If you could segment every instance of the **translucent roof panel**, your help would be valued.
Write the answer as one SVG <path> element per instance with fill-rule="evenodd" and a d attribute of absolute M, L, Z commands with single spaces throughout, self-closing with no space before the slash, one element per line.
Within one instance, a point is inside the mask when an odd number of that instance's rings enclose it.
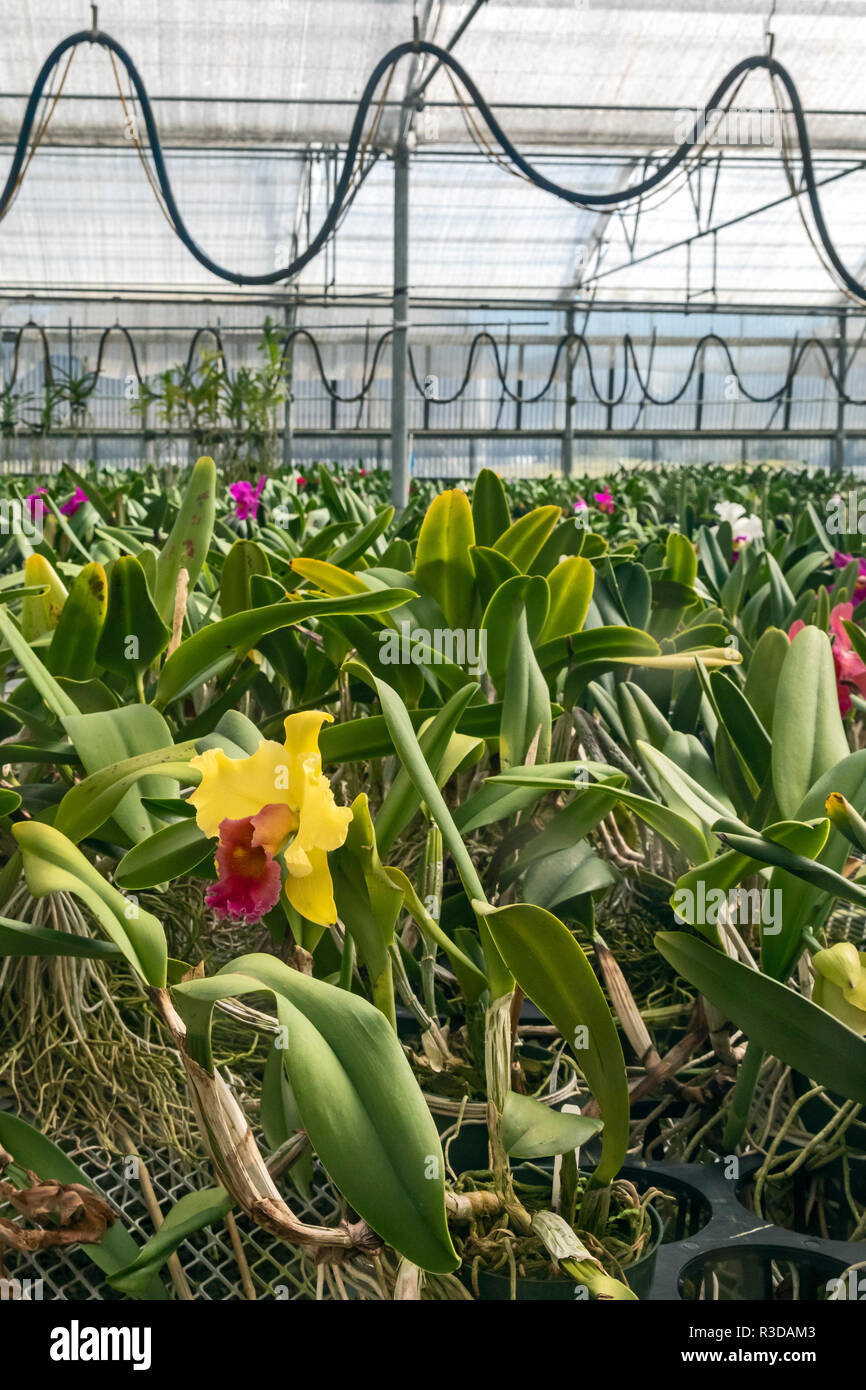
<path fill-rule="evenodd" d="M 193 258 L 167 223 L 133 151 L 106 149 L 97 151 L 52 149 L 38 152 L 8 215 L 0 225 L 0 277 L 4 286 L 175 289 L 215 286 L 221 283 Z M 217 262 L 256 273 L 273 269 L 290 247 L 298 196 L 300 160 L 285 157 L 196 151 L 171 156 L 172 182 L 190 232 Z"/>
<path fill-rule="evenodd" d="M 567 299 L 578 285 L 601 298 L 663 301 L 695 297 L 723 302 L 838 303 L 839 292 L 802 226 L 776 146 L 733 133 L 717 143 L 724 156 L 716 187 L 712 164 L 703 170 L 700 217 L 695 212 L 696 187 L 680 178 L 652 195 L 638 216 L 589 212 L 546 194 L 491 162 L 485 134 L 443 71 L 410 53 L 378 91 L 383 110 L 368 151 L 379 155 L 329 247 L 299 278 L 303 291 L 385 295 L 392 284 L 393 143 L 411 119 L 410 284 L 412 294 Z M 186 0 L 103 0 L 98 21 L 132 56 L 152 97 L 177 202 L 191 232 L 208 254 L 231 270 L 262 274 L 284 263 L 315 234 L 330 199 L 359 96 L 374 65 L 390 47 L 411 37 L 412 0 L 213 0 L 206 6 Z M 570 187 L 607 192 L 624 188 L 644 159 L 659 159 L 676 144 L 686 111 L 700 106 L 734 62 L 764 49 L 768 0 L 502 0 L 476 7 L 466 0 L 416 0 L 421 34 L 444 46 L 467 23 L 453 49 L 518 147 L 550 177 Z M 117 89 L 129 90 L 127 74 L 98 47 L 84 45 L 75 52 L 48 130 L 0 231 L 0 294 L 57 290 L 231 295 L 231 287 L 197 264 L 168 227 L 128 135 Z M 821 180 L 845 173 L 821 189 L 826 219 L 842 259 L 856 275 L 866 261 L 863 236 L 866 171 L 849 173 L 863 144 L 860 56 L 866 44 L 866 4 L 858 0 L 778 0 L 772 20 L 776 56 L 790 68 L 805 102 Z M 8 158 L 36 72 L 58 40 L 89 25 L 89 7 L 76 0 L 0 0 L 0 139 Z M 751 75 L 736 96 L 737 111 L 762 118 L 774 101 L 764 72 Z M 422 108 L 406 115 L 400 103 L 430 75 Z M 767 202 L 775 206 L 738 223 Z"/>
<path fill-rule="evenodd" d="M 703 104 L 724 73 L 745 55 L 764 52 L 768 0 L 498 0 L 481 6 L 453 49 L 515 140 L 663 144 L 670 141 L 670 112 Z M 129 51 L 159 109 L 160 124 L 167 137 L 343 140 L 349 133 L 355 104 L 376 62 L 393 45 L 411 39 L 411 0 L 228 0 L 149 0 L 102 0 L 98 23 Z M 858 0 L 777 0 L 772 24 L 776 56 L 791 69 L 807 107 L 826 112 L 862 109 L 860 59 L 866 38 L 866 7 Z M 69 33 L 89 28 L 89 7 L 78 0 L 0 0 L 0 18 L 7 41 L 0 52 L 0 128 L 5 139 L 16 120 L 13 94 L 27 93 L 49 50 Z M 64 89 L 75 95 L 112 95 L 116 89 L 108 55 L 96 49 L 80 49 Z M 467 0 L 417 0 L 423 36 L 445 47 L 473 7 Z M 86 104 L 86 121 L 67 108 L 63 121 L 70 132 L 107 123 L 107 107 Z M 412 59 L 401 65 L 388 96 L 399 103 L 413 74 Z M 465 138 L 459 114 L 442 110 L 442 139 Z M 440 73 L 425 94 L 430 101 L 454 101 L 451 83 Z M 745 96 L 759 106 L 769 103 L 768 79 L 762 73 Z M 854 143 L 861 132 L 848 127 L 847 138 Z"/>

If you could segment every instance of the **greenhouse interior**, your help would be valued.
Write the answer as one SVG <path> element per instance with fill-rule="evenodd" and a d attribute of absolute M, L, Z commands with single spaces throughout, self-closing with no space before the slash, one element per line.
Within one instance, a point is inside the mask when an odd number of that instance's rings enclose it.
<path fill-rule="evenodd" d="M 30 1304 L 37 1359 L 164 1365 L 180 1302 L 555 1301 L 648 1303 L 657 1361 L 830 1362 L 841 1312 L 822 1305 L 866 1299 L 866 113 L 859 84 L 866 4 L 843 0 L 219 0 L 1 2 L 0 144 L 0 649 L 0 1300 Z"/>

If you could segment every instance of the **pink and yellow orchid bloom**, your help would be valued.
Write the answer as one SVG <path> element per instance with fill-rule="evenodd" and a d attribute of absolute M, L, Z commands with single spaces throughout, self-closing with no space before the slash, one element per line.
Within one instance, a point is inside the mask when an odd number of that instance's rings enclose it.
<path fill-rule="evenodd" d="M 338 919 L 326 853 L 343 845 L 352 816 L 350 808 L 337 806 L 328 778 L 323 775 L 318 740 L 322 724 L 333 717 L 321 710 L 291 714 L 284 720 L 285 744 L 263 739 L 251 757 L 232 759 L 222 749 L 210 749 L 193 759 L 191 765 L 201 773 L 201 783 L 190 797 L 199 827 L 207 837 L 219 836 L 216 858 L 218 881 L 209 891 L 205 902 L 221 916 L 256 922 L 278 903 L 282 886 L 289 903 L 303 916 L 319 925 L 329 925 Z"/>

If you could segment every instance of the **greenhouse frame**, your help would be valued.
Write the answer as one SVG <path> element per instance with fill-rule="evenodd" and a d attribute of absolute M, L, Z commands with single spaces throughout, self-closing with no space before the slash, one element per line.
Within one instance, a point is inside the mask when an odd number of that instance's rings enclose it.
<path fill-rule="evenodd" d="M 649 1305 L 659 1369 L 695 1360 L 828 1364 L 839 1351 L 839 1303 L 866 1298 L 866 168 L 866 116 L 859 85 L 866 2 L 847 0 L 229 0 L 0 2 L 0 451 L 0 1300 L 42 1304 L 42 1356 L 164 1367 L 179 1303 L 243 1305 L 265 1301 L 626 1301 Z M 201 1364 L 220 1367 L 218 1339 L 206 1339 Z"/>

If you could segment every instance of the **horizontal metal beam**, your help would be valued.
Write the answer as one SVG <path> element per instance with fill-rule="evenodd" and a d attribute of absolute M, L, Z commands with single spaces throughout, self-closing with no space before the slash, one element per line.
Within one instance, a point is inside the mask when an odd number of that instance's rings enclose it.
<path fill-rule="evenodd" d="M 314 106 L 357 108 L 357 100 L 353 98 L 299 96 L 216 96 L 199 93 L 184 94 L 149 94 L 151 105 L 190 104 L 195 105 L 301 107 Z M 549 112 L 593 112 L 650 114 L 678 114 L 683 107 L 662 104 L 499 101 L 491 99 L 488 103 L 491 109 Z M 827 108 L 803 108 L 806 118 L 823 117 L 861 119 L 866 118 L 866 110 Z M 61 102 L 99 102 L 118 103 L 117 91 L 98 94 L 65 92 L 61 96 Z M 425 101 L 426 106 L 442 109 L 462 110 L 460 104 L 451 98 Z M 31 92 L 0 92 L 0 100 L 28 100 Z M 404 103 L 403 98 L 387 99 L 381 104 L 385 107 L 401 108 Z M 767 108 L 741 106 L 731 109 L 739 113 L 750 112 L 757 113 Z"/>
<path fill-rule="evenodd" d="M 190 288 L 105 286 L 97 290 L 78 286 L 0 284 L 0 298 L 19 303 L 170 305 L 200 305 L 204 310 L 223 303 L 250 308 L 283 307 L 287 301 L 318 309 L 382 309 L 384 316 L 390 311 L 393 290 L 366 290 L 353 294 L 341 291 L 331 294 L 289 286 L 283 293 L 251 294 L 226 288 Z M 613 298 L 593 301 L 542 295 L 519 297 L 475 292 L 464 295 L 419 293 L 413 295 L 414 306 L 429 312 L 449 310 L 487 312 L 546 312 L 562 314 L 572 301 L 575 308 L 593 313 L 674 314 L 684 317 L 732 315 L 796 317 L 836 317 L 839 308 L 835 290 L 816 292 L 829 296 L 820 304 L 743 302 L 736 300 L 697 304 L 693 301 L 645 298 L 632 300 Z M 866 317 L 866 308 L 851 305 L 848 319 Z"/>
<path fill-rule="evenodd" d="M 832 440 L 836 438 L 836 428 L 803 430 L 793 429 L 765 429 L 757 425 L 754 429 L 595 429 L 575 428 L 574 437 L 576 443 L 583 439 L 662 440 L 746 440 L 759 438 L 777 440 Z M 484 428 L 422 429 L 412 428 L 413 440 L 507 439 L 516 440 L 561 440 L 562 429 L 506 429 Z M 77 429 L 58 427 L 42 437 L 23 430 L 15 438 L 22 442 L 68 438 L 89 439 L 142 439 L 143 431 L 139 429 L 105 428 L 101 427 Z M 390 428 L 369 428 L 293 427 L 293 439 L 390 439 Z M 148 428 L 145 438 L 157 440 L 188 440 L 193 432 L 180 429 L 162 431 Z M 845 429 L 846 439 L 866 439 L 866 429 Z M 225 437 L 246 434 L 244 430 L 218 430 Z"/>

